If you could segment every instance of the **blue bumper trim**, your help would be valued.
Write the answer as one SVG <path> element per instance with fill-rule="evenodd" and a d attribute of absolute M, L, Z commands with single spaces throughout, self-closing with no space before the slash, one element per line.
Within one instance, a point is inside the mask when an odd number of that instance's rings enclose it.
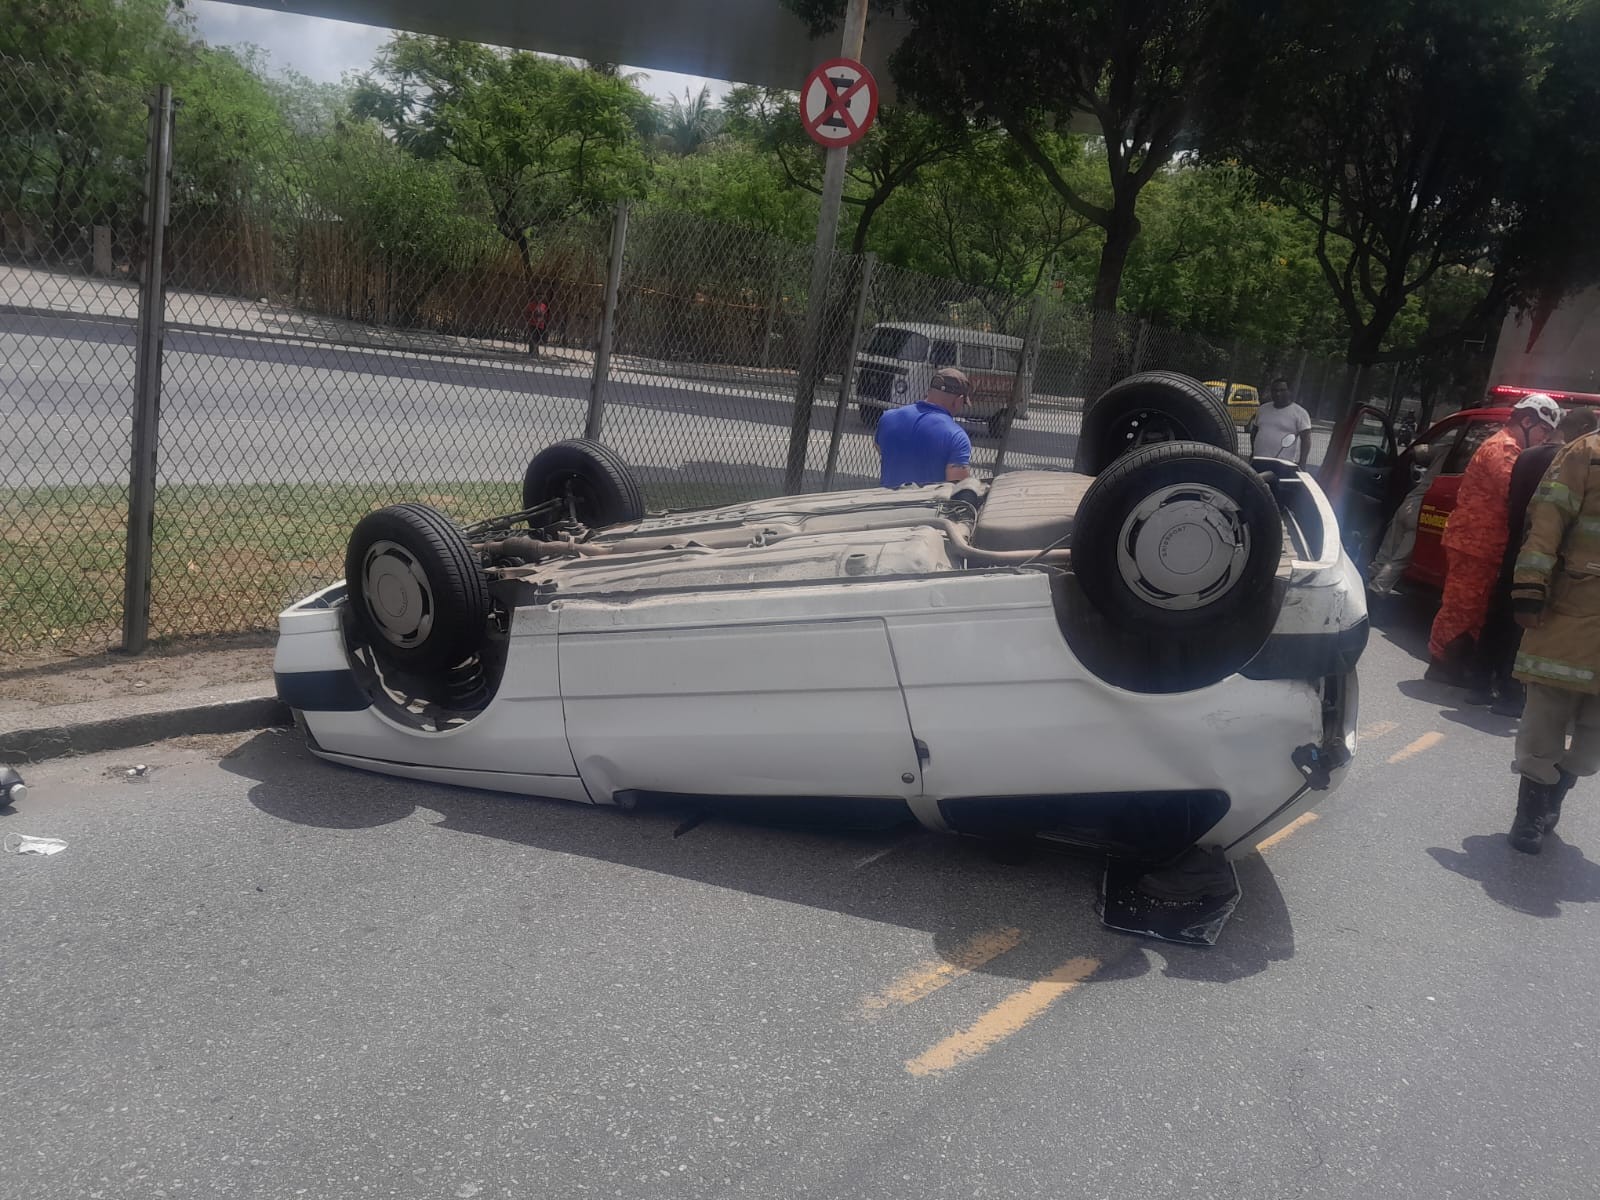
<path fill-rule="evenodd" d="M 322 671 L 275 673 L 275 681 L 278 698 L 289 708 L 300 711 L 326 711 L 347 712 L 360 711 L 371 707 L 371 701 L 348 668 Z"/>

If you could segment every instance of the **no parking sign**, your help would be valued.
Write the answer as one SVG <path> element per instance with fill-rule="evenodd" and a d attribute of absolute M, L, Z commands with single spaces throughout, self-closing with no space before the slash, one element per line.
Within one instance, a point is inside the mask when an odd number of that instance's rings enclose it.
<path fill-rule="evenodd" d="M 865 136 L 875 118 L 878 106 L 878 89 L 875 79 L 863 64 L 852 59 L 838 58 L 819 65 L 808 75 L 800 95 L 800 114 L 804 128 L 813 140 L 826 147 L 851 146 Z"/>

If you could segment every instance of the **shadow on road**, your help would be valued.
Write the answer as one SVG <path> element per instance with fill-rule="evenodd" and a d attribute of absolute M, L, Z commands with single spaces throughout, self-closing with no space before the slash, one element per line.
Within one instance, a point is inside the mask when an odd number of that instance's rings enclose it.
<path fill-rule="evenodd" d="M 955 963 L 974 936 L 1011 927 L 1024 934 L 1016 948 L 977 968 L 982 973 L 1032 982 L 1073 957 L 1090 956 L 1104 963 L 1095 980 L 1131 979 L 1149 972 L 1158 953 L 1168 977 L 1223 984 L 1255 975 L 1294 954 L 1293 931 L 1286 905 L 1267 865 L 1257 856 L 1238 864 L 1243 898 L 1215 948 L 1198 949 L 1137 940 L 1103 929 L 1095 912 L 1102 861 L 1038 845 L 1025 854 L 1002 854 L 979 842 L 927 833 L 916 827 L 860 832 L 743 823 L 664 812 L 633 812 L 383 778 L 318 760 L 299 742 L 263 733 L 223 760 L 222 767 L 255 782 L 248 795 L 255 808 L 282 821 L 331 830 L 373 829 L 410 817 L 419 810 L 437 813 L 440 828 L 625 866 L 873 921 L 926 931 L 938 956 Z"/>
<path fill-rule="evenodd" d="M 1509 738 L 1515 734 L 1518 722 L 1512 718 L 1491 713 L 1488 708 L 1469 705 L 1465 702 L 1466 692 L 1461 689 L 1417 679 L 1400 681 L 1395 687 L 1402 695 L 1438 709 L 1441 717 L 1445 720 L 1491 736 Z"/>
<path fill-rule="evenodd" d="M 1549 918 L 1562 915 L 1562 904 L 1600 902 L 1600 866 L 1588 860 L 1577 846 L 1562 841 L 1557 833 L 1547 836 L 1542 854 L 1532 857 L 1511 849 L 1503 834 L 1469 836 L 1463 840 L 1461 851 L 1435 847 L 1426 851 L 1443 868 L 1480 884 L 1486 895 L 1497 903 L 1527 915 Z M 1509 795 L 1506 816 L 1508 825 L 1512 815 Z"/>

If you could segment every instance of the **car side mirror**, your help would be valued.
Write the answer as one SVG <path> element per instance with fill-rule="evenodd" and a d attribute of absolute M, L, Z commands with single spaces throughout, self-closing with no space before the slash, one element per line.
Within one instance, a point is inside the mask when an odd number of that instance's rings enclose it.
<path fill-rule="evenodd" d="M 1430 444 L 1422 443 L 1413 445 L 1410 449 L 1413 460 L 1417 465 L 1425 467 L 1431 465 L 1434 455 L 1434 449 Z"/>

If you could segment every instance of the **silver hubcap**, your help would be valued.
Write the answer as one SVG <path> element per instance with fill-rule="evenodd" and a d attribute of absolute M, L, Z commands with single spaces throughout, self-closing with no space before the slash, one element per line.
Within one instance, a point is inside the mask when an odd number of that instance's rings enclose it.
<path fill-rule="evenodd" d="M 367 605 L 377 627 L 384 637 L 394 645 L 407 648 L 417 646 L 428 638 L 434 621 L 435 607 L 430 585 L 416 558 L 401 545 L 384 539 L 374 543 L 368 550 L 363 561 L 362 582 Z"/>
<path fill-rule="evenodd" d="M 1145 499 L 1123 523 L 1118 543 L 1118 566 L 1123 581 L 1147 603 L 1166 610 L 1191 610 L 1214 602 L 1236 585 L 1249 559 L 1250 536 L 1238 504 L 1224 493 L 1202 484 L 1180 484 L 1161 489 Z"/>

